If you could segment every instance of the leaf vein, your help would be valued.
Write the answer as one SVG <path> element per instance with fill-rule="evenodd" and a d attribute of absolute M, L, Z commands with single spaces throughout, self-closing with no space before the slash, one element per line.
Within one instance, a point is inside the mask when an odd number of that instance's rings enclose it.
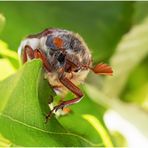
<path fill-rule="evenodd" d="M 27 124 L 22 122 L 7 115 L 3 113 L 0 113 L 1 116 L 8 119 L 13 121 L 14 122 L 18 123 L 25 126 L 39 131 L 49 134 L 64 135 L 62 134 L 67 135 L 69 135 L 77 137 L 88 143 L 90 144 L 88 145 L 97 146 L 103 145 L 101 144 L 103 143 L 95 144 L 88 140 L 84 138 L 79 135 L 77 135 L 73 133 L 68 133 L 70 132 L 65 133 L 53 132 L 44 130 L 34 126 Z"/>

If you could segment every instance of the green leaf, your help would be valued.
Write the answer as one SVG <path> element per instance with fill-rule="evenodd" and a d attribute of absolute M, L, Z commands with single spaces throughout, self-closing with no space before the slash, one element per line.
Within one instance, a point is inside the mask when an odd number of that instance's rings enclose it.
<path fill-rule="evenodd" d="M 0 83 L 0 131 L 2 135 L 11 141 L 16 145 L 25 146 L 93 146 L 90 142 L 84 138 L 78 135 L 71 133 L 67 132 L 58 122 L 54 117 L 46 124 L 44 123 L 45 119 L 44 113 L 48 112 L 48 103 L 49 91 L 45 91 L 45 89 L 49 88 L 47 82 L 42 80 L 41 83 L 45 82 L 44 87 L 40 88 L 40 95 L 38 92 L 38 85 L 42 69 L 40 61 L 35 61 L 28 63 L 21 69 L 20 69 L 18 73 L 12 76 Z M 39 95 L 39 99 L 38 96 Z"/>
<path fill-rule="evenodd" d="M 105 146 L 108 147 L 113 147 L 113 145 L 110 138 L 108 134 L 104 128 L 99 120 L 97 120 L 97 118 L 93 116 L 88 114 L 89 115 L 85 115 L 83 116 L 84 118 L 85 119 L 95 128 L 97 132 L 101 137 L 103 141 Z"/>
<path fill-rule="evenodd" d="M 14 75 L 8 78 L 0 83 L 0 131 L 3 136 L 11 141 L 13 144 L 21 146 L 96 146 L 88 140 L 77 134 L 71 133 L 66 130 L 54 117 L 46 124 L 44 123 L 45 119 L 44 113 L 49 112 L 48 103 L 49 93 L 51 96 L 51 90 L 47 82 L 43 79 L 42 72 L 42 65 L 40 61 L 35 60 L 26 64 Z"/>
<path fill-rule="evenodd" d="M 71 113 L 64 118 L 59 118 L 59 122 L 65 127 L 69 130 L 73 132 L 81 135 L 87 139 L 91 140 L 94 143 L 98 146 L 107 146 L 105 147 L 113 146 L 113 144 L 111 140 L 111 138 L 108 131 L 105 126 L 103 119 L 104 114 L 106 110 L 107 109 L 100 105 L 99 105 L 94 102 L 85 94 L 85 97 L 79 103 L 74 105 L 70 107 L 72 111 L 71 112 Z M 70 98 L 70 96 L 67 97 Z M 87 132 L 88 131 L 90 132 Z"/>
<path fill-rule="evenodd" d="M 128 144 L 126 139 L 124 138 L 126 137 L 122 137 L 124 136 L 119 133 L 120 132 L 115 131 L 113 133 L 112 131 L 112 136 L 115 143 L 116 148 L 117 147 L 121 146 L 119 147 L 128 147 Z"/>
<path fill-rule="evenodd" d="M 12 144 L 9 140 L 5 139 L 0 133 L 0 147 L 8 147 L 12 146 Z"/>

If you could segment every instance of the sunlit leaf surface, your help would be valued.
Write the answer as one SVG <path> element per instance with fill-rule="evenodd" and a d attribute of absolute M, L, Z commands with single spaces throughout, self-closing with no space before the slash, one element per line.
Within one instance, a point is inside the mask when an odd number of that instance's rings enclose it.
<path fill-rule="evenodd" d="M 12 144 L 9 140 L 5 139 L 0 133 L 0 146 L 3 147 L 7 147 L 12 146 Z"/>

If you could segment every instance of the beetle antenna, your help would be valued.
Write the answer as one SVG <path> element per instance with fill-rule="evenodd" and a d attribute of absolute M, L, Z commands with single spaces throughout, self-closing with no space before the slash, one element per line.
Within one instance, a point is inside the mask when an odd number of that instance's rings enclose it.
<path fill-rule="evenodd" d="M 97 66 L 91 67 L 88 65 L 83 65 L 81 66 L 87 69 L 90 69 L 92 71 L 96 74 L 101 75 L 110 75 L 110 77 L 113 73 L 113 71 L 111 67 L 111 66 L 108 65 L 104 63 L 98 63 L 100 64 L 95 65 Z"/>

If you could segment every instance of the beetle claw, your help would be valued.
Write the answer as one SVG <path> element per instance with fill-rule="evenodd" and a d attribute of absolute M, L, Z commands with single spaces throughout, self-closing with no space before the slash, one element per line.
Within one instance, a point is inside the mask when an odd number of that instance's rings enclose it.
<path fill-rule="evenodd" d="M 45 123 L 47 123 L 49 119 L 50 117 L 51 119 L 51 116 L 55 110 L 56 113 L 59 109 L 62 109 L 63 110 L 65 106 L 64 102 L 62 102 L 62 103 L 56 106 L 47 114 L 45 118 L 46 118 L 45 121 Z"/>
<path fill-rule="evenodd" d="M 55 110 L 56 113 L 59 109 L 60 109 L 64 110 L 63 109 L 65 105 L 64 106 L 64 102 L 62 102 L 62 103 L 56 106 L 55 106 L 53 110 Z"/>

